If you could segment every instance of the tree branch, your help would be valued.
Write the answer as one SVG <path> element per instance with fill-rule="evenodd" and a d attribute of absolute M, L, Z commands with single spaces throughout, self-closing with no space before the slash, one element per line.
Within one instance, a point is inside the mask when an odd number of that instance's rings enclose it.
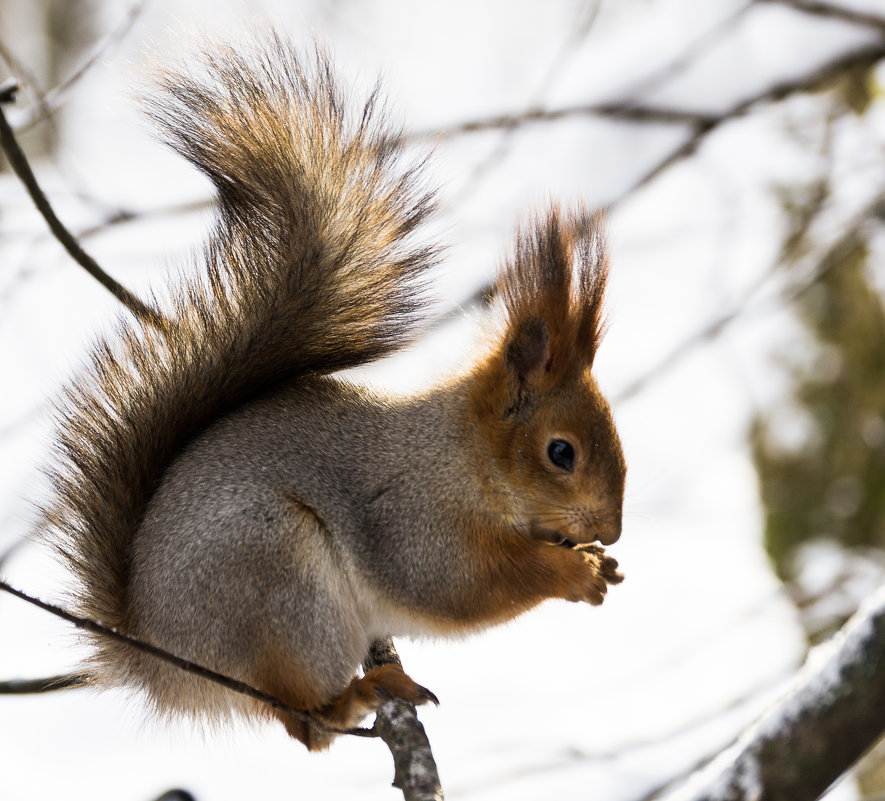
<path fill-rule="evenodd" d="M 792 801 L 814 801 L 858 760 L 885 732 L 882 711 L 885 707 L 885 589 L 884 585 L 858 612 L 831 641 L 813 650 L 786 697 L 744 733 L 735 745 L 724 752 L 679 790 L 666 796 L 666 801 L 749 801 L 753 799 L 788 799 Z"/>
<path fill-rule="evenodd" d="M 760 106 L 777 103 L 797 94 L 818 91 L 843 74 L 855 69 L 870 68 L 885 57 L 885 41 L 851 51 L 818 69 L 798 78 L 777 83 L 752 96 L 732 105 L 729 109 L 716 115 L 622 103 L 595 105 L 549 110 L 536 110 L 523 115 L 497 117 L 469 122 L 456 127 L 407 135 L 403 138 L 438 136 L 444 138 L 466 134 L 499 125 L 508 126 L 524 121 L 533 122 L 546 122 L 577 115 L 605 117 L 640 123 L 652 122 L 690 125 L 695 129 L 686 140 L 654 165 L 607 205 L 610 210 L 630 195 L 651 182 L 669 168 L 693 155 L 711 133 L 733 120 L 741 118 Z M 697 343 L 715 337 L 743 313 L 738 308 L 722 315 L 676 348 L 654 372 L 661 371 L 676 361 Z M 496 295 L 493 283 L 481 287 L 458 306 L 467 307 L 481 303 L 489 305 Z M 643 376 L 624 391 L 623 397 L 633 396 L 651 376 Z M 767 2 L 776 0 L 756 0 Z"/>
<path fill-rule="evenodd" d="M 651 168 L 629 188 L 622 193 L 619 200 L 648 183 L 672 165 L 693 154 L 708 135 L 727 123 L 745 116 L 757 107 L 776 103 L 796 94 L 818 91 L 841 75 L 852 70 L 871 67 L 885 56 L 885 42 L 876 42 L 848 52 L 819 68 L 797 78 L 778 82 L 734 104 L 724 111 L 717 113 L 706 113 L 626 102 L 572 106 L 555 109 L 534 109 L 521 113 L 476 119 L 443 129 L 421 131 L 405 135 L 404 140 L 431 138 L 446 139 L 492 129 L 508 129 L 522 124 L 554 122 L 575 117 L 592 117 L 617 120 L 641 124 L 653 124 L 685 125 L 693 129 L 689 137 L 678 147 Z"/>
<path fill-rule="evenodd" d="M 650 107 L 634 99 L 628 99 L 604 104 L 578 105 L 554 109 L 544 108 L 538 103 L 523 111 L 469 121 L 450 127 L 413 132 L 404 136 L 404 140 L 429 139 L 445 139 L 483 131 L 500 129 L 511 132 L 522 124 L 556 122 L 563 119 L 586 116 L 619 119 L 641 123 L 684 124 L 694 125 L 706 118 L 714 119 L 716 115 L 700 115 L 696 112 L 690 112 Z M 737 20 L 752 7 L 754 0 L 740 7 L 693 42 L 674 60 L 660 70 L 622 93 L 629 98 L 640 98 L 658 89 L 683 71 L 726 32 L 732 29 Z"/>
<path fill-rule="evenodd" d="M 809 0 L 754 0 L 754 2 L 786 6 L 801 12 L 843 21 L 885 32 L 885 17 L 880 16 L 822 2 L 813 2 Z"/>
<path fill-rule="evenodd" d="M 849 52 L 813 71 L 797 78 L 776 83 L 766 89 L 732 105 L 729 109 L 715 116 L 698 115 L 693 125 L 694 130 L 687 140 L 649 170 L 620 195 L 619 201 L 649 183 L 668 168 L 694 154 L 705 139 L 724 124 L 743 117 L 760 106 L 774 104 L 794 95 L 819 91 L 840 76 L 857 69 L 870 68 L 885 57 L 885 42 L 877 42 Z"/>
<path fill-rule="evenodd" d="M 443 801 L 443 794 L 436 764 L 423 726 L 418 719 L 415 706 L 403 699 L 389 698 L 378 708 L 373 728 L 388 747 L 393 755 L 395 768 L 394 786 L 403 792 L 405 801 Z M 402 664 L 390 638 L 374 641 L 364 664 L 365 670 L 391 663 Z"/>
<path fill-rule="evenodd" d="M 590 117 L 620 120 L 629 122 L 692 125 L 712 124 L 719 121 L 721 115 L 705 114 L 697 112 L 650 106 L 628 101 L 599 104 L 565 106 L 558 108 L 532 108 L 524 111 L 470 120 L 446 128 L 430 129 L 403 134 L 402 141 L 411 141 L 428 139 L 445 140 L 491 130 L 510 130 L 526 124 L 549 123 L 575 118 Z"/>
<path fill-rule="evenodd" d="M 95 260 L 84 251 L 75 238 L 60 221 L 39 185 L 27 159 L 19 144 L 2 108 L 3 104 L 12 102 L 18 86 L 9 81 L 0 86 L 0 146 L 14 171 L 24 185 L 37 208 L 55 237 L 63 246 L 72 258 L 85 269 L 134 314 L 141 319 L 158 328 L 166 327 L 166 321 L 157 311 L 145 304 L 127 289 L 102 270 Z"/>
<path fill-rule="evenodd" d="M 4 63 L 8 71 L 22 79 L 26 85 L 37 98 L 36 105 L 40 106 L 43 102 L 43 97 L 44 93 L 39 81 L 32 71 L 8 48 L 4 42 L 0 40 L 0 58 Z"/>
<path fill-rule="evenodd" d="M 527 109 L 542 108 L 545 104 L 545 96 L 559 75 L 574 56 L 582 42 L 592 30 L 598 17 L 602 4 L 601 0 L 596 0 L 593 4 L 577 14 L 577 24 L 571 27 L 565 41 L 539 82 L 527 103 Z M 462 188 L 451 201 L 454 206 L 459 206 L 461 199 L 476 191 L 477 186 L 490 176 L 496 167 L 506 159 L 512 147 L 518 126 L 505 125 L 493 150 L 473 168 Z"/>
<path fill-rule="evenodd" d="M 765 283 L 770 280 L 778 263 L 792 256 L 789 248 L 771 268 L 756 281 L 730 309 L 710 321 L 680 342 L 653 366 L 618 392 L 612 401 L 617 404 L 630 400 L 641 392 L 651 382 L 674 367 L 699 346 L 718 337 L 737 320 L 748 317 L 752 308 L 749 303 Z M 866 205 L 853 219 L 846 221 L 840 229 L 838 239 L 826 247 L 817 267 L 810 275 L 800 281 L 784 287 L 767 309 L 785 307 L 794 302 L 825 278 L 828 272 L 840 265 L 839 252 L 869 221 L 881 217 L 884 198 L 880 195 Z M 822 210 L 821 204 L 813 212 L 814 216 Z M 762 312 L 767 308 L 755 308 L 755 312 Z"/>

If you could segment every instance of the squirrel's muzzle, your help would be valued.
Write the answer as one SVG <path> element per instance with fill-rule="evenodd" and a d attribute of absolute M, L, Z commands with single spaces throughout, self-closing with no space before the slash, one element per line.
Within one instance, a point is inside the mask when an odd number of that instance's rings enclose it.
<path fill-rule="evenodd" d="M 533 525 L 531 529 L 531 536 L 535 539 L 567 547 L 598 542 L 604 546 L 609 546 L 617 542 L 621 534 L 621 515 L 619 513 L 608 520 L 595 519 L 590 523 L 582 524 L 577 521 L 570 521 L 564 525 L 556 527 L 540 524 Z"/>

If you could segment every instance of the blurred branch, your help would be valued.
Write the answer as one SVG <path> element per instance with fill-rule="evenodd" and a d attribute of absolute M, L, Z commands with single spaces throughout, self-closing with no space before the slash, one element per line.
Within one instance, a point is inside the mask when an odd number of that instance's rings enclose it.
<path fill-rule="evenodd" d="M 570 31 L 564 43 L 529 98 L 527 110 L 543 107 L 545 97 L 561 72 L 565 69 L 580 45 L 587 37 L 595 24 L 602 5 L 602 0 L 594 0 L 578 14 L 580 18 Z M 513 138 L 519 125 L 505 125 L 494 148 L 480 163 L 476 165 L 466 180 L 462 189 L 451 201 L 456 206 L 460 203 L 461 199 L 475 191 L 485 178 L 493 172 L 496 166 L 505 160 L 513 145 Z"/>
<path fill-rule="evenodd" d="M 25 537 L 14 541 L 0 554 L 0 572 L 4 569 L 6 564 L 13 555 L 26 543 L 31 541 L 29 538 Z"/>
<path fill-rule="evenodd" d="M 753 799 L 790 799 L 794 801 L 814 801 L 881 737 L 885 728 L 882 712 L 885 707 L 885 587 L 882 587 L 830 642 L 813 650 L 787 696 L 744 733 L 735 745 L 721 754 L 682 788 L 666 796 L 667 801 L 749 801 Z"/>
<path fill-rule="evenodd" d="M 755 0 L 750 0 L 745 5 L 737 8 L 730 14 L 699 36 L 685 48 L 677 58 L 627 91 L 622 93 L 635 100 L 623 101 L 622 105 L 626 106 L 634 104 L 637 100 L 661 88 L 687 70 L 725 36 L 733 32 L 736 24 L 753 6 Z"/>
<path fill-rule="evenodd" d="M 733 28 L 734 23 L 751 8 L 753 0 L 748 4 L 739 8 L 693 42 L 673 61 L 657 72 L 623 93 L 630 99 L 601 104 L 579 105 L 555 109 L 542 108 L 536 105 L 522 112 L 479 119 L 440 129 L 429 129 L 404 135 L 406 140 L 434 139 L 441 140 L 489 130 L 502 129 L 511 131 L 524 124 L 554 122 L 575 117 L 605 117 L 641 123 L 690 124 L 716 119 L 715 115 L 702 116 L 695 112 L 674 110 L 645 106 L 635 99 L 651 93 L 676 77 L 707 51 L 724 34 Z"/>
<path fill-rule="evenodd" d="M 16 75 L 19 80 L 24 81 L 27 87 L 31 89 L 34 95 L 38 98 L 37 103 L 39 105 L 43 103 L 43 90 L 35 74 L 6 46 L 4 42 L 0 41 L 0 56 L 9 71 Z"/>
<path fill-rule="evenodd" d="M 693 133 L 678 147 L 654 165 L 610 203 L 609 208 L 613 208 L 634 192 L 651 182 L 670 167 L 692 156 L 710 134 L 727 123 L 742 117 L 761 106 L 774 104 L 797 94 L 821 91 L 843 74 L 859 69 L 870 68 L 885 57 L 885 42 L 878 42 L 848 52 L 818 69 L 794 79 L 777 83 L 746 99 L 734 104 L 724 112 L 714 115 L 628 104 L 610 104 L 531 112 L 534 121 L 548 121 L 578 114 L 610 117 L 639 123 L 660 122 L 688 124 L 694 127 Z M 614 401 L 625 400 L 635 395 L 651 380 L 677 363 L 697 346 L 718 336 L 735 320 L 745 314 L 746 304 L 770 278 L 766 275 L 749 289 L 743 298 L 730 310 L 717 317 L 677 346 L 656 367 L 629 385 Z M 488 304 L 495 296 L 494 284 L 488 284 L 480 288 L 458 307 L 474 305 L 478 300 Z M 465 126 L 483 126 L 503 117 L 470 122 L 451 130 L 455 136 L 470 132 Z M 877 214 L 881 199 L 877 200 L 864 211 L 863 221 Z M 799 287 L 796 291 L 805 291 L 810 285 Z"/>
<path fill-rule="evenodd" d="M 598 117 L 645 124 L 651 123 L 693 125 L 708 125 L 718 123 L 720 115 L 707 115 L 696 112 L 647 106 L 629 102 L 569 106 L 552 109 L 534 108 L 525 111 L 471 120 L 449 127 L 415 132 L 404 136 L 405 141 L 427 139 L 444 140 L 486 131 L 503 129 L 509 131 L 528 124 L 556 122 L 578 117 Z"/>
<path fill-rule="evenodd" d="M 630 400 L 644 390 L 648 384 L 673 368 L 700 346 L 717 338 L 733 323 L 740 318 L 747 316 L 750 301 L 771 278 L 773 272 L 769 270 L 750 286 L 738 301 L 727 311 L 714 318 L 674 347 L 651 368 L 630 383 L 613 397 L 613 403 L 618 404 Z"/>
<path fill-rule="evenodd" d="M 5 82 L 0 89 L 0 145 L 14 171 L 24 185 L 37 208 L 54 235 L 73 259 L 85 269 L 134 314 L 142 320 L 161 329 L 167 323 L 159 313 L 139 300 L 135 295 L 102 270 L 95 260 L 84 251 L 75 238 L 60 221 L 39 185 L 27 159 L 17 141 L 3 109 L 3 104 L 12 102 L 18 86 L 13 82 Z"/>
<path fill-rule="evenodd" d="M 780 102 L 793 95 L 819 91 L 847 72 L 871 67 L 885 57 L 885 42 L 877 42 L 848 51 L 821 67 L 796 78 L 778 82 L 732 105 L 724 111 L 716 113 L 706 113 L 626 102 L 575 106 L 556 109 L 534 109 L 518 114 L 497 116 L 469 121 L 448 128 L 418 132 L 405 136 L 406 140 L 427 138 L 446 139 L 482 131 L 519 126 L 524 124 L 554 122 L 577 117 L 592 117 L 644 124 L 686 125 L 692 129 L 685 141 L 650 168 L 614 201 L 613 205 L 647 184 L 670 167 L 694 154 L 709 135 L 727 123 L 743 117 L 760 107 Z"/>
<path fill-rule="evenodd" d="M 652 368 L 629 384 L 617 394 L 612 402 L 619 403 L 631 399 L 642 391 L 646 386 L 660 375 L 671 369 L 699 346 L 716 338 L 735 321 L 749 315 L 751 300 L 774 273 L 774 269 L 788 256 L 782 253 L 780 259 L 746 291 L 742 297 L 727 311 L 712 320 L 678 344 Z M 870 220 L 881 217 L 884 198 L 879 196 L 866 206 L 850 221 L 840 228 L 838 240 L 828 247 L 818 266 L 807 278 L 784 288 L 773 303 L 778 308 L 789 305 L 814 286 L 831 270 L 839 264 L 838 253 Z M 763 311 L 755 307 L 754 312 Z"/>
<path fill-rule="evenodd" d="M 214 198 L 206 197 L 207 198 L 186 201 L 157 208 L 135 210 L 127 208 L 117 208 L 113 210 L 104 218 L 85 228 L 78 230 L 77 235 L 78 239 L 86 239 L 97 235 L 115 226 L 157 217 L 172 216 L 189 213 L 213 207 L 214 203 Z"/>
<path fill-rule="evenodd" d="M 608 750 L 590 751 L 571 748 L 558 755 L 547 757 L 545 762 L 537 764 L 528 764 L 518 771 L 511 769 L 499 776 L 487 776 L 481 781 L 474 781 L 453 789 L 453 794 L 463 795 L 478 794 L 485 790 L 494 789 L 500 791 L 502 784 L 553 774 L 574 766 L 613 761 L 617 761 L 623 765 L 630 759 L 642 760 L 644 753 L 650 753 L 664 743 L 671 745 L 681 737 L 696 738 L 711 724 L 719 724 L 723 716 L 755 703 L 755 710 L 759 709 L 761 696 L 770 695 L 775 688 L 783 686 L 786 677 L 782 676 L 769 682 L 762 682 L 724 705 L 698 718 L 659 734 L 614 744 Z M 648 791 L 636 801 L 648 801 L 685 780 L 687 776 L 708 763 L 716 755 L 706 753 L 682 772 Z M 759 714 L 748 709 L 743 720 L 748 721 Z M 711 742 L 709 747 L 716 748 Z"/>
<path fill-rule="evenodd" d="M 885 32 L 885 17 L 852 9 L 821 2 L 813 2 L 809 0 L 754 0 L 754 2 L 786 6 L 805 13 L 840 20 Z"/>
<path fill-rule="evenodd" d="M 476 191 L 478 185 L 507 157 L 514 143 L 514 136 L 524 122 L 554 121 L 560 117 L 557 112 L 544 109 L 543 98 L 553 81 L 591 28 L 596 19 L 600 7 L 597 3 L 583 25 L 578 26 L 576 34 L 568 40 L 535 93 L 534 99 L 522 114 L 504 115 L 493 119 L 494 125 L 472 129 L 468 127 L 460 133 L 493 129 L 502 129 L 502 135 L 494 150 L 478 165 L 465 183 L 464 187 L 451 202 L 456 205 L 465 197 Z M 734 22 L 751 7 L 753 0 L 738 9 L 695 40 L 671 63 L 637 85 L 622 93 L 628 97 L 638 98 L 650 93 L 675 78 L 686 69 L 723 35 L 732 28 Z M 623 112 L 626 119 L 635 106 L 635 99 L 610 104 L 609 108 L 612 113 Z M 645 116 L 639 111 L 639 118 Z"/>
<path fill-rule="evenodd" d="M 123 207 L 115 207 L 106 212 L 103 217 L 84 227 L 77 229 L 73 232 L 78 242 L 97 236 L 117 226 L 154 219 L 196 212 L 213 207 L 214 199 L 208 196 L 203 198 L 150 208 L 135 209 Z M 27 287 L 29 280 L 45 271 L 46 265 L 37 265 L 33 260 L 23 259 L 24 264 L 4 289 L 0 291 L 0 311 L 5 304 L 12 303 L 17 292 Z M 19 424 L 18 423 L 0 425 L 0 441 Z M 99 204 L 94 198 L 84 196 L 80 198 L 88 203 Z M 43 235 L 39 234 L 35 241 Z"/>
<path fill-rule="evenodd" d="M 778 82 L 748 98 L 734 104 L 724 112 L 713 116 L 697 115 L 690 137 L 667 156 L 652 167 L 618 198 L 615 203 L 644 186 L 673 165 L 693 155 L 709 135 L 727 123 L 743 117 L 762 106 L 772 105 L 798 94 L 812 93 L 824 89 L 842 75 L 859 69 L 870 68 L 885 57 L 885 40 L 851 50 L 821 67 L 797 78 Z M 661 118 L 654 121 L 665 121 Z"/>
<path fill-rule="evenodd" d="M 83 77 L 101 60 L 126 37 L 142 13 L 149 0 L 138 0 L 130 6 L 125 15 L 115 28 L 94 47 L 90 55 L 60 84 L 46 92 L 36 104 L 24 111 L 13 127 L 16 132 L 26 131 L 59 109 L 68 99 L 72 91 Z"/>
<path fill-rule="evenodd" d="M 700 742 L 705 729 L 712 726 L 714 732 L 719 730 L 724 716 L 736 713 L 742 718 L 733 729 L 738 731 L 755 718 L 768 704 L 764 701 L 775 697 L 801 664 L 803 657 L 796 663 L 786 666 L 775 675 L 759 681 L 735 694 L 718 706 L 681 722 L 668 730 L 645 736 L 610 743 L 606 749 L 591 750 L 571 747 L 558 754 L 541 756 L 535 764 L 527 764 L 518 771 L 509 770 L 500 776 L 490 775 L 452 789 L 453 794 L 463 795 L 476 794 L 491 788 L 499 789 L 504 782 L 512 783 L 531 777 L 535 778 L 574 766 L 611 761 L 625 765 L 629 759 L 643 760 L 643 753 L 659 747 L 664 743 L 671 745 L 682 737 L 693 743 Z M 719 621 L 706 632 L 697 632 L 692 641 L 677 646 L 680 656 L 671 660 L 643 664 L 642 671 L 649 670 L 659 679 L 684 663 L 686 652 L 696 656 L 699 651 L 714 650 L 718 647 L 717 639 L 726 639 L 749 618 L 765 616 L 770 610 L 770 602 L 784 594 L 779 589 L 764 596 L 737 615 Z M 670 777 L 635 800 L 649 801 L 685 780 L 687 776 L 712 760 L 721 748 L 716 742 L 726 742 L 724 737 L 717 733 L 707 738 L 709 750 L 679 773 Z M 625 674 L 620 677 L 628 686 L 634 681 L 642 681 L 642 676 Z"/>

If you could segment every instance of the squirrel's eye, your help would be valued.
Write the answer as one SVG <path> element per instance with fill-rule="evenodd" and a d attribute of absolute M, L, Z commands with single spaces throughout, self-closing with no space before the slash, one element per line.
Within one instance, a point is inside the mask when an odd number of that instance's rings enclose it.
<path fill-rule="evenodd" d="M 548 457 L 553 465 L 568 472 L 572 472 L 574 468 L 575 454 L 574 446 L 566 440 L 557 438 L 550 441 L 548 445 L 547 452 Z"/>

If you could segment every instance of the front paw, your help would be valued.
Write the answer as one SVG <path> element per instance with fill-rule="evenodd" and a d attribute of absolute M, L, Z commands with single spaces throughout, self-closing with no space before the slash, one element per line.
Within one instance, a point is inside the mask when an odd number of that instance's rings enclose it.
<path fill-rule="evenodd" d="M 616 559 L 607 555 L 603 547 L 596 544 L 589 543 L 574 546 L 571 550 L 581 559 L 584 565 L 586 580 L 578 600 L 584 601 L 594 605 L 602 604 L 609 585 L 613 585 L 621 583 L 625 577 L 618 570 L 618 563 Z"/>

